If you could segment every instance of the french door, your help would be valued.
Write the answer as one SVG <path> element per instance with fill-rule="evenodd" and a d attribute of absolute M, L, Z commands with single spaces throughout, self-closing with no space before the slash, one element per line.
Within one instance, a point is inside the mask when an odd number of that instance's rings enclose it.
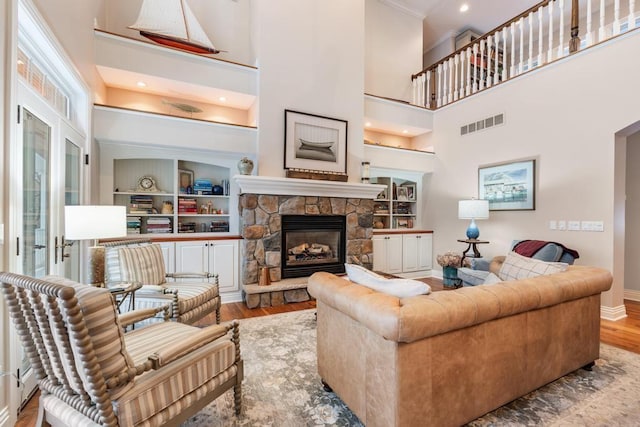
<path fill-rule="evenodd" d="M 82 137 L 41 98 L 21 82 L 18 89 L 19 115 L 17 126 L 17 143 L 12 154 L 11 193 L 12 207 L 12 241 L 14 254 L 11 271 L 39 278 L 51 274 L 63 276 L 76 280 L 80 277 L 79 245 L 66 246 L 64 238 L 64 206 L 80 204 L 82 191 Z M 20 402 L 15 402 L 20 406 L 30 397 L 37 384 L 28 360 L 14 332 L 12 364 L 21 384 Z"/>

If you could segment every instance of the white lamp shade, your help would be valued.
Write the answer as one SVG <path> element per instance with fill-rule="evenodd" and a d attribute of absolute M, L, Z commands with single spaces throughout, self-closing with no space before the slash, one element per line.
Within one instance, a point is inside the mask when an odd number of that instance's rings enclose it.
<path fill-rule="evenodd" d="M 74 206 L 65 206 L 65 239 L 70 240 L 84 240 L 123 237 L 126 236 L 127 231 L 126 216 L 126 207 L 105 205 L 96 206 L 92 205 L 76 205 Z"/>
<path fill-rule="evenodd" d="M 472 200 L 463 200 L 459 201 L 458 210 L 458 215 L 459 219 L 489 219 L 489 202 L 486 200 L 470 199 Z"/>

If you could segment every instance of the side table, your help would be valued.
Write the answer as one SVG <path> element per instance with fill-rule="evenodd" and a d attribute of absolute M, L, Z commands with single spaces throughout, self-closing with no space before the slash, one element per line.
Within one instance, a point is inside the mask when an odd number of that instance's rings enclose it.
<path fill-rule="evenodd" d="M 121 313 L 121 307 L 124 302 L 128 300 L 128 311 L 135 310 L 135 292 L 142 287 L 142 284 L 137 282 L 131 283 L 127 282 L 124 283 L 112 285 L 108 288 L 112 295 L 116 303 L 116 307 L 119 313 Z"/>
<path fill-rule="evenodd" d="M 456 241 L 463 243 L 467 243 L 468 245 L 465 251 L 463 251 L 463 255 L 461 261 L 461 265 L 463 265 L 464 260 L 467 256 L 467 253 L 471 250 L 473 250 L 473 258 L 479 258 L 482 256 L 477 248 L 477 244 L 487 244 L 491 242 L 487 241 L 474 239 L 459 239 Z"/>

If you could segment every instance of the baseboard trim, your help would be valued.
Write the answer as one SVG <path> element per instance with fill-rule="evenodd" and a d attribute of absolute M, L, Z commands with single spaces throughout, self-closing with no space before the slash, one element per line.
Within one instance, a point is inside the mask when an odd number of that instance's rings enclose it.
<path fill-rule="evenodd" d="M 222 304 L 229 303 L 238 302 L 242 302 L 243 300 L 241 291 L 236 291 L 238 292 L 221 293 L 221 300 Z"/>
<path fill-rule="evenodd" d="M 616 307 L 601 306 L 601 318 L 607 320 L 611 321 L 615 321 L 620 320 L 627 317 L 626 310 L 624 304 Z"/>
<path fill-rule="evenodd" d="M 420 270 L 422 271 L 410 272 L 403 273 L 399 273 L 396 275 L 403 278 L 412 279 L 425 278 L 430 277 L 434 277 L 432 273 L 432 270 Z"/>
<path fill-rule="evenodd" d="M 626 289 L 624 291 L 624 299 L 640 302 L 640 291 L 636 290 Z"/>

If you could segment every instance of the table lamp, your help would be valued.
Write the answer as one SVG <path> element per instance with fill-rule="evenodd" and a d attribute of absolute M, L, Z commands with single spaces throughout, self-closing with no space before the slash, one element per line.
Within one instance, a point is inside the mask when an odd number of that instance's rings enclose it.
<path fill-rule="evenodd" d="M 73 206 L 65 206 L 65 240 L 93 240 L 93 246 L 91 246 L 87 265 L 87 279 L 89 284 L 104 283 L 104 263 L 100 262 L 104 255 L 104 248 L 98 245 L 98 239 L 123 237 L 127 235 L 126 206 L 97 205 L 75 205 Z"/>
<path fill-rule="evenodd" d="M 471 222 L 466 231 L 466 235 L 468 239 L 478 239 L 479 235 L 479 230 L 475 223 L 475 219 L 489 219 L 489 203 L 487 200 L 471 199 L 469 200 L 460 200 L 458 206 L 458 219 L 471 219 Z"/>

